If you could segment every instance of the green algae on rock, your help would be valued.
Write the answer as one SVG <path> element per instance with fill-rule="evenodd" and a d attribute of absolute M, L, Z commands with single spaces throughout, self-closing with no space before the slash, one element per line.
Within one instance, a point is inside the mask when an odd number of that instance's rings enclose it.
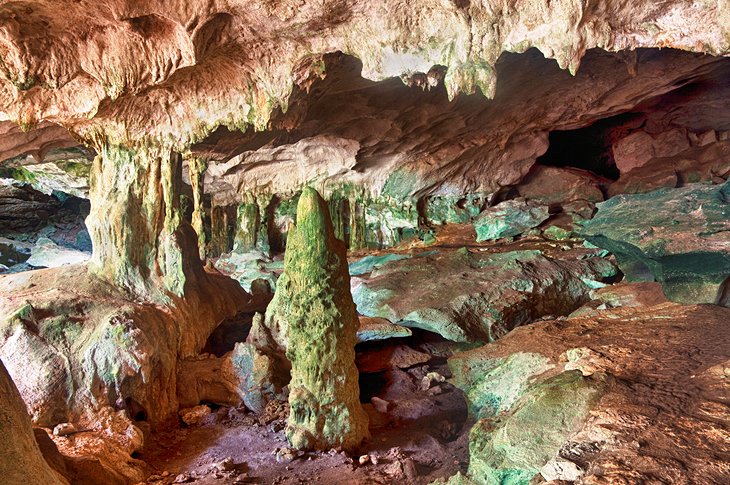
<path fill-rule="evenodd" d="M 277 295 L 284 304 L 280 315 L 286 323 L 287 350 L 286 354 L 292 365 L 289 399 L 290 407 L 287 436 L 293 447 L 304 449 L 355 448 L 368 434 L 368 419 L 359 401 L 358 376 L 355 361 L 356 332 L 359 324 L 350 290 L 345 246 L 335 238 L 326 203 L 313 188 L 304 188 L 297 207 L 297 223 L 288 235 L 284 273 L 277 286 Z"/>
<path fill-rule="evenodd" d="M 519 199 L 515 199 L 503 202 L 482 212 L 475 220 L 474 224 L 477 235 L 477 242 L 492 240 L 520 235 L 527 230 L 538 226 L 549 217 L 548 207 L 539 205 Z"/>
<path fill-rule="evenodd" d="M 468 475 L 475 483 L 488 485 L 511 484 L 526 484 L 559 452 L 560 448 L 580 427 L 602 394 L 603 383 L 599 380 L 583 377 L 579 371 L 567 371 L 533 386 L 528 390 L 507 414 L 479 420 L 470 431 L 469 448 L 470 461 Z"/>
<path fill-rule="evenodd" d="M 730 273 L 730 183 L 720 185 L 691 184 L 681 188 L 663 189 L 647 193 L 617 196 L 597 205 L 598 211 L 593 219 L 585 223 L 580 235 L 595 245 L 608 250 L 615 255 L 620 267 L 630 281 L 656 281 L 661 283 L 667 298 L 682 303 L 709 303 L 730 305 L 726 292 Z"/>

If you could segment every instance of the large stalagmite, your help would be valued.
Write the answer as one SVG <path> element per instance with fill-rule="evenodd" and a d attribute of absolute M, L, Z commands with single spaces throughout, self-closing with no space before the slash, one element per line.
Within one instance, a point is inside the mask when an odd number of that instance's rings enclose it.
<path fill-rule="evenodd" d="M 297 207 L 297 224 L 288 238 L 285 260 L 285 271 L 278 283 L 278 296 L 288 303 L 283 311 L 287 326 L 288 349 L 287 356 L 292 364 L 289 400 L 291 410 L 288 423 L 287 436 L 294 447 L 310 449 L 325 449 L 334 447 L 353 448 L 368 434 L 367 417 L 359 401 L 358 376 L 354 361 L 358 319 L 350 291 L 350 281 L 344 244 L 336 239 L 326 203 L 314 189 L 308 188 L 303 191 Z"/>

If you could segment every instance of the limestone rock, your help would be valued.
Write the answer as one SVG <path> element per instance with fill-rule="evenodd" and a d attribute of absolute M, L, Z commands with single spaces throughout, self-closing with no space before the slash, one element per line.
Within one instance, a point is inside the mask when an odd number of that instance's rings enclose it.
<path fill-rule="evenodd" d="M 0 393 L 3 397 L 0 401 L 0 431 L 3 437 L 0 449 L 0 473 L 3 483 L 10 485 L 22 485 L 32 483 L 57 485 L 69 483 L 53 471 L 43 457 L 36 441 L 29 417 L 24 402 L 1 361 L 0 363 Z"/>
<path fill-rule="evenodd" d="M 595 203 L 604 200 L 600 185 L 606 182 L 591 172 L 578 169 L 535 165 L 528 174 L 516 187 L 520 195 L 526 199 L 548 205 L 557 203 L 561 204 L 581 200 Z"/>
<path fill-rule="evenodd" d="M 388 345 L 374 349 L 369 349 L 365 352 L 358 353 L 356 360 L 358 370 L 362 373 L 375 373 L 384 371 L 394 368 L 400 368 L 405 369 L 428 362 L 432 357 L 428 354 L 415 350 L 405 345 Z"/>
<path fill-rule="evenodd" d="M 524 200 L 512 199 L 501 203 L 484 211 L 475 219 L 474 224 L 477 235 L 477 242 L 485 241 L 520 235 L 525 231 L 538 226 L 549 217 L 548 207 L 531 203 Z"/>
<path fill-rule="evenodd" d="M 229 357 L 228 372 L 233 374 L 236 378 L 236 389 L 247 407 L 257 413 L 262 413 L 268 402 L 285 397 L 281 391 L 286 384 L 288 375 L 277 366 L 276 357 L 267 355 L 250 343 L 238 343 Z"/>
<path fill-rule="evenodd" d="M 692 184 L 682 188 L 664 189 L 642 194 L 616 196 L 598 205 L 598 212 L 592 220 L 586 223 L 581 233 L 588 241 L 615 254 L 620 267 L 631 281 L 657 281 L 661 283 L 665 293 L 670 300 L 687 303 L 711 303 L 727 305 L 727 281 L 730 276 L 730 240 L 727 236 L 730 225 L 730 182 L 722 185 Z"/>
<path fill-rule="evenodd" d="M 566 319 L 541 321 L 516 329 L 496 342 L 449 358 L 454 377 L 451 382 L 464 389 L 478 421 L 470 434 L 470 459 L 468 477 L 454 477 L 450 483 L 484 483 L 527 482 L 540 472 L 547 478 L 567 480 L 582 472 L 585 480 L 645 480 L 657 470 L 664 479 L 722 482 L 728 477 L 725 460 L 714 452 L 724 438 L 716 421 L 725 411 L 710 404 L 729 389 L 726 381 L 729 309 L 711 305 L 683 305 L 661 302 L 642 306 L 598 310 L 595 314 Z M 697 429 L 708 429 L 707 443 L 677 456 L 676 462 L 646 457 L 661 457 L 686 440 L 693 441 Z M 648 434 L 660 436 L 668 428 L 674 429 L 672 439 L 645 442 L 638 448 L 635 443 Z M 651 472 L 641 466 L 648 461 L 654 465 Z M 657 415 L 658 406 L 667 411 Z M 648 301 L 654 291 L 648 287 Z M 705 413 L 692 412 L 700 407 Z M 694 362 L 690 354 L 700 356 Z"/>
<path fill-rule="evenodd" d="M 82 263 L 88 261 L 91 256 L 90 254 L 72 249 L 64 248 L 58 245 L 48 238 L 39 238 L 32 250 L 31 256 L 25 263 L 35 267 L 57 267 L 63 265 Z"/>
<path fill-rule="evenodd" d="M 389 262 L 365 277 L 353 281 L 353 297 L 359 312 L 364 315 L 383 318 L 402 326 L 425 329 L 457 342 L 495 340 L 515 327 L 546 314 L 567 314 L 587 301 L 591 282 L 615 275 L 615 267 L 609 262 L 582 250 L 553 259 L 535 250 L 489 253 L 471 252 L 463 248 L 458 250 L 441 251 L 420 257 Z"/>
<path fill-rule="evenodd" d="M 507 415 L 496 418 L 488 418 L 477 421 L 470 433 L 470 452 L 469 475 L 479 483 L 528 483 L 560 449 L 564 442 L 581 427 L 590 411 L 602 394 L 602 384 L 585 378 L 576 372 L 566 372 L 532 387 Z"/>
<path fill-rule="evenodd" d="M 165 309 L 142 302 L 131 302 L 124 294 L 106 282 L 89 276 L 86 267 L 71 265 L 5 276 L 0 282 L 0 312 L 7 317 L 0 321 L 0 353 L 11 375 L 18 377 L 20 393 L 25 397 L 35 425 L 51 427 L 63 422 L 84 423 L 94 419 L 100 405 L 126 409 L 133 418 L 145 421 L 156 427 L 177 417 L 177 361 L 198 353 L 213 330 L 221 320 L 244 309 L 249 299 L 237 283 L 220 275 L 207 274 L 193 294 Z"/>
<path fill-rule="evenodd" d="M 349 278 L 345 248 L 335 237 L 327 206 L 316 191 L 307 187 L 300 197 L 297 210 L 297 224 L 288 236 L 284 273 L 278 282 L 277 297 L 286 304 L 279 314 L 286 323 L 287 348 L 286 354 L 292 365 L 289 395 L 290 412 L 286 436 L 295 448 L 326 449 L 334 447 L 354 448 L 367 436 L 367 417 L 359 401 L 358 377 L 354 362 L 358 319 L 349 289 Z"/>
<path fill-rule="evenodd" d="M 394 338 L 408 337 L 412 335 L 412 331 L 408 328 L 400 325 L 396 325 L 383 318 L 359 316 L 359 327 L 357 333 L 357 342 L 360 343 L 370 341 L 384 340 Z"/>

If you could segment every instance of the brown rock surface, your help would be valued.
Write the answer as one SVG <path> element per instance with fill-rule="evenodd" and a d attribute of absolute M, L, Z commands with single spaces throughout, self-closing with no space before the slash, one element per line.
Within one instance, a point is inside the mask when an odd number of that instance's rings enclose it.
<path fill-rule="evenodd" d="M 646 480 L 695 483 L 725 483 L 730 477 L 729 457 L 723 451 L 727 442 L 728 409 L 726 399 L 729 389 L 727 375 L 730 363 L 729 338 L 730 310 L 713 305 L 683 306 L 671 303 L 661 303 L 656 305 L 605 310 L 589 316 L 542 322 L 519 328 L 493 344 L 455 356 L 450 361 L 457 385 L 468 387 L 482 376 L 469 370 L 512 355 L 537 355 L 547 359 L 549 371 L 531 378 L 531 386 L 569 369 L 581 370 L 584 375 L 601 376 L 608 385 L 604 395 L 591 411 L 588 419 L 560 450 L 560 459 L 576 462 L 585 475 L 580 479 L 585 483 L 636 482 Z"/>
<path fill-rule="evenodd" d="M 27 411 L 22 398 L 6 370 L 4 365 L 0 361 L 0 394 L 2 398 L 0 402 L 0 432 L 3 437 L 0 449 L 0 473 L 3 483 L 10 485 L 25 485 L 31 483 L 40 483 L 52 485 L 68 483 L 65 479 L 57 474 L 45 460 L 37 444 Z"/>

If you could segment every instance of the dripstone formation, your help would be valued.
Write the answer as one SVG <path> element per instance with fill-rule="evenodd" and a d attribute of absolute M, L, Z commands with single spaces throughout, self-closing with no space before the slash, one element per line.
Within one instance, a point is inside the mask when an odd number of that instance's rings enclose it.
<path fill-rule="evenodd" d="M 368 419 L 359 401 L 358 376 L 354 361 L 358 319 L 350 291 L 350 281 L 344 244 L 336 239 L 326 203 L 314 189 L 306 188 L 301 195 L 297 209 L 297 223 L 289 236 L 285 258 L 285 270 L 276 288 L 280 298 L 288 303 L 283 310 L 283 317 L 287 324 L 286 332 L 288 343 L 286 354 L 292 365 L 289 400 L 290 408 L 287 436 L 293 446 L 301 449 L 354 448 L 368 435 Z"/>

